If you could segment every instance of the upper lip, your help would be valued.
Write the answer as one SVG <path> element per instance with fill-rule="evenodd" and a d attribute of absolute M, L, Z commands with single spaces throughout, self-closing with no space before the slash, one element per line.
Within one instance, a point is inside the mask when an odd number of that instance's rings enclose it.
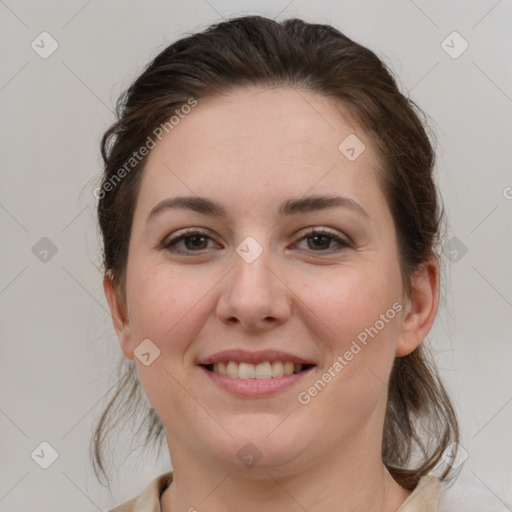
<path fill-rule="evenodd" d="M 313 362 L 292 354 L 277 350 L 265 350 L 254 352 L 241 349 L 231 349 L 215 353 L 198 361 L 197 365 L 208 365 L 220 362 L 230 362 L 228 361 L 243 362 L 257 364 L 268 361 L 269 362 L 279 361 L 284 362 L 291 362 L 295 364 L 314 364 Z"/>

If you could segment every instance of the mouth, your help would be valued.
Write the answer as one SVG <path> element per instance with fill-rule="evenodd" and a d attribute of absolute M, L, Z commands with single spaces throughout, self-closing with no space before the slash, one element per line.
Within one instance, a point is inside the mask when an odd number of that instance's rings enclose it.
<path fill-rule="evenodd" d="M 208 379 L 212 383 L 217 387 L 234 395 L 245 397 L 267 397 L 278 394 L 297 385 L 318 366 L 310 358 L 309 360 L 292 353 L 272 349 L 253 352 L 241 348 L 221 351 L 196 361 L 197 366 Z"/>
<path fill-rule="evenodd" d="M 263 380 L 274 379 L 294 374 L 298 374 L 306 371 L 315 366 L 314 364 L 308 364 L 296 363 L 289 361 L 266 361 L 256 364 L 248 362 L 241 362 L 230 360 L 232 361 L 221 361 L 214 363 L 200 365 L 208 371 L 217 374 L 235 379 L 252 380 Z"/>

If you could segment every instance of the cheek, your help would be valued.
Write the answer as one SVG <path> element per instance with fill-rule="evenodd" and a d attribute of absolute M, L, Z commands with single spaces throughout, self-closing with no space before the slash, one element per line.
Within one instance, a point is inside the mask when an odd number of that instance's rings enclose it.
<path fill-rule="evenodd" d="M 328 278 L 320 280 L 314 279 L 305 282 L 303 290 L 303 299 L 315 314 L 312 321 L 318 324 L 323 323 L 327 329 L 321 329 L 328 334 L 329 344 L 331 349 L 337 352 L 346 350 L 347 346 L 361 334 L 360 338 L 364 340 L 364 334 L 370 330 L 375 335 L 374 326 L 379 331 L 378 336 L 382 339 L 394 339 L 397 332 L 398 319 L 397 310 L 401 306 L 393 306 L 401 296 L 399 283 L 398 270 L 390 267 L 388 272 L 376 267 L 372 268 L 344 268 L 329 274 Z"/>
<path fill-rule="evenodd" d="M 328 287 L 329 293 L 320 286 L 309 285 L 308 302 L 315 305 L 315 311 L 330 329 L 321 331 L 330 333 L 321 339 L 326 357 L 321 368 L 300 391 L 299 402 L 309 409 L 309 416 L 326 422 L 325 427 L 333 436 L 348 435 L 360 429 L 377 409 L 385 407 L 385 398 L 390 373 L 395 355 L 395 347 L 401 320 L 400 311 L 402 307 L 399 301 L 399 289 L 379 278 L 369 279 L 367 274 L 354 273 L 330 280 Z M 321 322 L 316 317 L 308 327 L 313 332 L 319 332 Z"/>
<path fill-rule="evenodd" d="M 135 344 L 139 340 L 149 338 L 158 346 L 161 351 L 176 354 L 188 340 L 193 338 L 196 329 L 200 329 L 201 323 L 198 318 L 204 310 L 204 303 L 209 299 L 205 295 L 206 291 L 212 287 L 214 283 L 210 284 L 208 279 L 200 278 L 197 272 L 187 271 L 164 264 L 159 264 L 150 269 L 148 265 L 140 265 L 137 269 L 134 261 L 133 273 L 128 272 L 127 286 L 128 306 L 130 314 L 130 324 Z"/>
<path fill-rule="evenodd" d="M 190 399 L 190 395 L 182 388 L 187 377 L 184 373 L 192 363 L 186 359 L 187 349 L 192 340 L 196 339 L 204 323 L 208 305 L 207 290 L 211 288 L 217 280 L 209 281 L 205 275 L 200 279 L 197 270 L 184 271 L 170 265 L 158 264 L 151 268 L 147 263 L 137 266 L 134 258 L 133 267 L 128 267 L 127 284 L 127 292 L 133 348 L 135 349 L 143 340 L 150 339 L 160 353 L 148 367 L 135 357 L 139 378 L 145 393 L 159 416 L 167 424 L 171 424 L 174 416 L 182 414 L 187 415 L 195 406 Z"/>

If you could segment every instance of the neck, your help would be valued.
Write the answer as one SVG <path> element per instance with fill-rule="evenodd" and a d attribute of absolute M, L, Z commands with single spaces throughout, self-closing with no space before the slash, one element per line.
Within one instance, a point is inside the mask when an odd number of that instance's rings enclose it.
<path fill-rule="evenodd" d="M 237 512 L 242 509 L 246 512 L 258 512 L 262 510 L 269 512 L 289 512 L 303 510 L 310 512 L 330 511 L 343 512 L 396 512 L 410 493 L 395 482 L 382 463 L 380 453 L 365 454 L 356 458 L 354 453 L 346 453 L 341 462 L 338 454 L 329 458 L 324 458 L 315 465 L 310 462 L 306 465 L 293 462 L 293 467 L 257 467 L 240 469 L 202 460 L 195 460 L 191 457 L 182 458 L 173 451 L 173 482 L 164 493 L 161 500 L 162 512 L 190 511 L 207 509 L 211 512 Z M 304 466 L 303 472 L 296 469 Z"/>

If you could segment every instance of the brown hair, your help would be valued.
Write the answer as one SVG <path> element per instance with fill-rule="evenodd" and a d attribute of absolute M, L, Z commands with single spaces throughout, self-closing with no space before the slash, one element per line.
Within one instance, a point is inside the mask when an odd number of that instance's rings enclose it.
<path fill-rule="evenodd" d="M 299 19 L 290 19 L 280 22 L 258 16 L 244 16 L 213 25 L 204 31 L 182 38 L 162 51 L 120 98 L 117 105 L 117 120 L 104 134 L 101 145 L 104 169 L 97 211 L 104 244 L 104 270 L 114 283 L 118 297 L 124 300 L 127 258 L 131 226 L 145 161 L 144 157 L 127 170 L 126 165 L 135 150 L 143 146 L 156 128 L 191 100 L 200 100 L 225 92 L 234 87 L 257 85 L 308 90 L 338 100 L 363 128 L 375 147 L 381 164 L 382 187 L 396 226 L 403 282 L 410 297 L 413 273 L 431 257 L 441 258 L 437 251 L 443 216 L 433 176 L 435 155 L 426 130 L 425 116 L 415 103 L 401 93 L 390 71 L 372 51 L 356 43 L 331 26 L 307 23 Z M 411 491 L 416 486 L 420 478 L 438 466 L 444 451 L 452 441 L 459 442 L 459 433 L 456 415 L 426 347 L 421 345 L 409 355 L 395 358 L 390 378 L 382 448 L 383 462 L 398 483 Z M 123 358 L 120 362 L 118 388 L 99 420 L 91 446 L 91 454 L 96 475 L 99 469 L 108 478 L 103 462 L 103 442 L 119 421 L 133 413 L 140 403 L 141 392 L 133 361 Z M 162 438 L 163 424 L 147 401 L 145 407 L 147 428 L 146 443 Z M 451 467 L 447 464 L 439 478 L 448 479 Z M 121 181 L 119 170 L 124 167 L 125 171 Z M 419 460 L 412 460 L 419 453 Z"/>

